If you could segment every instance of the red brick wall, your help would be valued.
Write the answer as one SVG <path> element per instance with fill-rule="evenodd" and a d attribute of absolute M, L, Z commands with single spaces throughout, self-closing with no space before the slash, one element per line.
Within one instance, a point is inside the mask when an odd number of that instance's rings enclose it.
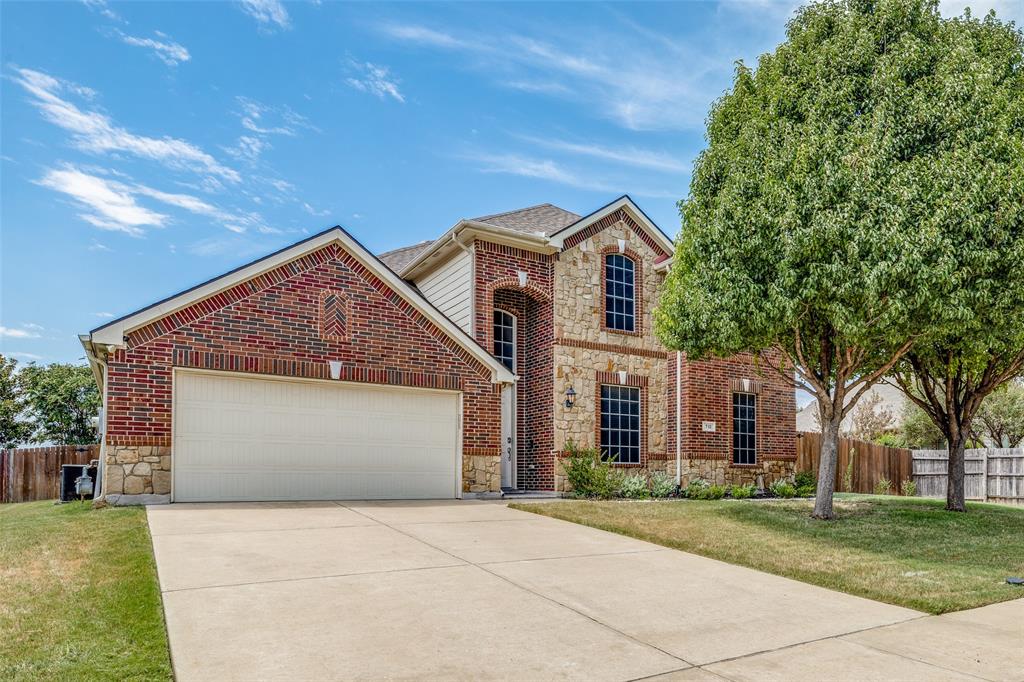
<path fill-rule="evenodd" d="M 752 392 L 757 394 L 756 428 L 757 432 L 757 460 L 794 460 L 796 455 L 795 410 L 794 389 L 770 369 L 756 367 L 751 355 L 741 354 L 730 358 L 699 361 L 688 361 L 684 356 L 682 370 L 682 451 L 683 457 L 706 459 L 724 459 L 732 461 L 732 383 L 746 378 L 752 382 Z M 716 430 L 708 433 L 702 430 L 702 421 L 716 421 Z M 670 451 L 674 453 L 675 441 L 670 443 Z M 674 412 L 674 399 L 670 412 Z M 674 356 L 671 363 L 674 371 Z"/>
<path fill-rule="evenodd" d="M 329 378 L 328 359 L 343 362 L 343 380 L 461 390 L 464 394 L 464 454 L 498 455 L 500 431 L 500 398 L 487 369 L 339 246 L 333 244 L 130 334 L 127 350 L 116 351 L 109 359 L 107 441 L 113 445 L 169 445 L 171 432 L 171 374 L 174 366 L 325 379 Z M 343 293 L 347 301 L 345 337 L 321 333 L 321 293 L 329 290 Z"/>
<path fill-rule="evenodd" d="M 553 420 L 553 389 L 552 256 L 477 240 L 475 244 L 476 330 L 477 340 L 489 351 L 493 349 L 493 310 L 495 306 L 504 307 L 519 317 L 518 372 L 521 378 L 517 386 L 517 432 L 518 486 L 523 489 L 551 490 L 554 486 Z M 528 272 L 527 287 L 520 287 L 517 271 Z"/>

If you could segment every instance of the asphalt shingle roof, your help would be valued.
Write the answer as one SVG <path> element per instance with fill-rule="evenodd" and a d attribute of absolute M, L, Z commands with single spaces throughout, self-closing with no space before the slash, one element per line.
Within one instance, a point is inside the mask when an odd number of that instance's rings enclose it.
<path fill-rule="evenodd" d="M 427 240 L 422 242 L 383 253 L 378 255 L 378 258 L 394 272 L 398 274 L 432 244 L 434 240 Z"/>
<path fill-rule="evenodd" d="M 579 220 L 581 216 L 548 203 L 540 205 L 476 218 L 473 220 L 480 222 L 525 233 L 549 236 L 575 222 Z"/>

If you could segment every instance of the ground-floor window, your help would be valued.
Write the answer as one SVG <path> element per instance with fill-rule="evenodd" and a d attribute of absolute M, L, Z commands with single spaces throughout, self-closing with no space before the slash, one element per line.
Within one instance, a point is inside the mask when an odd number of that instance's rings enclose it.
<path fill-rule="evenodd" d="M 639 388 L 613 385 L 601 385 L 600 448 L 603 459 L 613 459 L 618 463 L 640 464 L 640 405 L 641 397 Z"/>
<path fill-rule="evenodd" d="M 756 395 L 747 393 L 733 393 L 733 464 L 756 464 Z"/>

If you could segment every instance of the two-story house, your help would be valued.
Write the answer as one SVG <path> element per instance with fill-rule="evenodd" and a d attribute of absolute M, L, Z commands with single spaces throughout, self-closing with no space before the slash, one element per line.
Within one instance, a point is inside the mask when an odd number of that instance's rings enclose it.
<path fill-rule="evenodd" d="M 792 473 L 795 457 L 794 394 L 787 384 L 743 356 L 697 362 L 662 347 L 652 333 L 652 314 L 673 251 L 672 241 L 626 196 L 583 217 L 548 204 L 458 222 L 440 237 L 374 257 L 342 228 L 334 228 L 92 331 L 81 338 L 103 393 L 103 492 L 111 501 L 438 498 L 512 490 L 563 490 L 560 462 L 567 440 L 598 448 L 622 467 L 667 472 L 685 485 L 694 476 L 724 483 L 767 482 Z"/>

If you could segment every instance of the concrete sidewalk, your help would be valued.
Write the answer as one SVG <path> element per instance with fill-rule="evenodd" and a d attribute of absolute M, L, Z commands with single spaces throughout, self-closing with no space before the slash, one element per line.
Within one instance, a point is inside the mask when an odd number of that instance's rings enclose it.
<path fill-rule="evenodd" d="M 961 679 L 1024 680 L 1024 600 L 941 617 L 932 617 L 562 521 L 511 510 L 501 504 L 476 501 L 192 504 L 148 508 L 176 675 L 179 680 L 326 679 L 707 679 Z"/>

